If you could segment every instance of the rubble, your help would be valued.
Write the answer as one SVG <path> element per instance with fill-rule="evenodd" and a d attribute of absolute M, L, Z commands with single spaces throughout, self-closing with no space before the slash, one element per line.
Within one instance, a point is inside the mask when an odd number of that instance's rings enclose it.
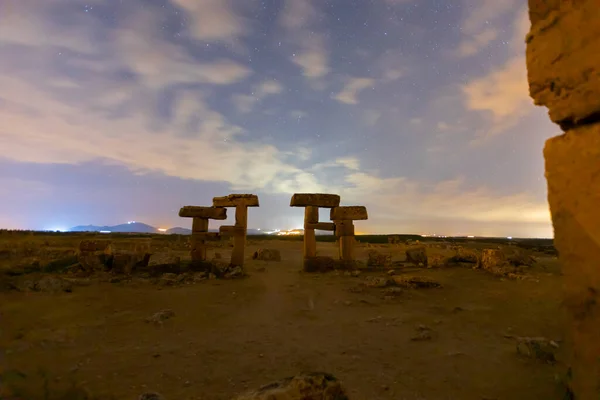
<path fill-rule="evenodd" d="M 478 269 L 480 265 L 480 257 L 476 250 L 470 249 L 465 248 L 461 246 L 456 246 L 456 254 L 451 258 L 451 262 L 458 263 L 463 263 L 474 264 L 473 267 Z"/>
<path fill-rule="evenodd" d="M 145 319 L 145 322 L 160 325 L 164 324 L 162 323 L 176 315 L 175 314 L 174 311 L 170 309 L 165 309 L 160 311 L 153 314 Z"/>
<path fill-rule="evenodd" d="M 368 260 L 367 265 L 368 267 L 387 268 L 391 267 L 392 263 L 392 256 L 388 254 L 383 254 L 378 252 L 374 250 L 368 250 Z"/>
<path fill-rule="evenodd" d="M 441 283 L 429 278 L 421 276 L 404 276 L 396 275 L 391 277 L 396 286 L 410 288 L 440 288 L 442 287 Z"/>
<path fill-rule="evenodd" d="M 556 353 L 559 347 L 557 342 L 542 337 L 517 337 L 517 353 L 526 357 L 549 363 L 554 363 L 556 360 Z"/>
<path fill-rule="evenodd" d="M 406 262 L 415 264 L 416 265 L 423 264 L 421 265 L 427 266 L 427 257 L 426 248 L 423 246 L 416 247 L 412 247 L 406 250 Z"/>
<path fill-rule="evenodd" d="M 298 400 L 320 399 L 327 400 L 349 400 L 345 390 L 339 381 L 333 375 L 326 373 L 314 372 L 312 373 L 306 373 L 283 379 L 264 386 L 260 388 L 235 397 L 234 400 L 268 400 L 275 399 Z"/>
<path fill-rule="evenodd" d="M 445 267 L 449 264 L 450 260 L 450 258 L 442 255 L 429 255 L 427 258 L 427 264 L 426 264 L 428 268 L 440 268 Z"/>
<path fill-rule="evenodd" d="M 178 274 L 181 270 L 181 261 L 180 257 L 169 253 L 157 253 L 151 255 L 148 264 L 147 263 L 148 270 L 151 275 L 155 275 L 165 273 L 173 273 Z"/>
<path fill-rule="evenodd" d="M 254 253 L 252 258 L 255 260 L 280 262 L 281 260 L 281 255 L 279 250 L 275 249 L 259 249 Z"/>

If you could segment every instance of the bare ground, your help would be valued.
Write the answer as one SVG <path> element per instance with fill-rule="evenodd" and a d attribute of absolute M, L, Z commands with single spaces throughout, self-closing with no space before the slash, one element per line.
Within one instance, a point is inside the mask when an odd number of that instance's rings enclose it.
<path fill-rule="evenodd" d="M 176 287 L 159 287 L 146 283 L 98 283 L 61 294 L 8 292 L 0 294 L 0 349 L 5 349 L 0 368 L 18 370 L 32 378 L 40 369 L 47 372 L 52 386 L 75 380 L 96 395 L 131 400 L 144 391 L 159 391 L 168 399 L 228 399 L 238 393 L 302 371 L 328 371 L 343 381 L 352 399 L 561 399 L 561 389 L 554 378 L 561 368 L 517 355 L 515 341 L 504 335 L 539 336 L 561 340 L 560 277 L 556 258 L 543 257 L 524 280 L 502 280 L 482 271 L 463 268 L 406 271 L 438 280 L 444 287 L 437 289 L 409 289 L 390 297 L 381 289 L 361 287 L 365 275 L 376 274 L 364 271 L 359 278 L 334 273 L 320 274 L 301 274 L 301 242 L 269 242 L 250 244 L 246 256 L 259 247 L 278 248 L 282 253 L 282 262 L 247 261 L 248 278 L 228 281 L 214 280 Z M 163 309 L 171 309 L 175 315 L 160 324 L 146 323 L 145 318 Z M 319 254 L 334 255 L 335 249 L 331 243 L 319 243 Z M 424 329 L 429 335 L 428 340 L 415 340 Z M 43 399 L 43 383 L 33 391 Z M 365 248 L 360 248 L 358 258 L 364 258 Z M 393 251 L 388 245 L 378 250 Z"/>

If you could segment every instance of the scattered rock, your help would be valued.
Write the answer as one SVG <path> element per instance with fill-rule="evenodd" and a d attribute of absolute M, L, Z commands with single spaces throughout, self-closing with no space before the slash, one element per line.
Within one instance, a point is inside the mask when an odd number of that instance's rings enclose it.
<path fill-rule="evenodd" d="M 368 257 L 367 266 L 370 267 L 389 268 L 392 264 L 392 256 L 388 254 L 383 254 L 378 252 L 374 250 L 370 250 L 368 253 Z"/>
<path fill-rule="evenodd" d="M 192 279 L 191 277 L 192 282 L 196 283 L 201 282 L 207 279 L 208 279 L 208 275 L 206 273 L 198 272 L 197 272 L 192 274 Z"/>
<path fill-rule="evenodd" d="M 336 261 L 332 257 L 318 256 L 316 257 L 312 257 L 304 259 L 304 265 L 303 270 L 306 272 L 325 272 L 334 270 L 336 266 Z"/>
<path fill-rule="evenodd" d="M 388 296 L 393 298 L 403 294 L 404 292 L 404 290 L 402 288 L 398 287 L 388 287 L 384 289 L 383 292 L 385 296 Z"/>
<path fill-rule="evenodd" d="M 79 250 L 81 253 L 102 252 L 109 249 L 111 242 L 110 240 L 82 240 L 79 245 Z"/>
<path fill-rule="evenodd" d="M 162 325 L 165 320 L 169 319 L 175 315 L 174 311 L 170 309 L 166 309 L 155 313 L 149 317 L 144 320 L 148 323 L 152 323 L 160 325 Z"/>
<path fill-rule="evenodd" d="M 255 260 L 280 262 L 281 260 L 281 255 L 279 250 L 275 249 L 260 249 L 254 253 L 252 258 Z"/>
<path fill-rule="evenodd" d="M 485 270 L 491 270 L 497 267 L 505 264 L 506 262 L 505 254 L 501 250 L 495 249 L 485 249 L 482 251 L 481 262 L 481 267 Z"/>
<path fill-rule="evenodd" d="M 132 252 L 133 251 L 115 251 L 107 261 L 108 267 L 113 273 L 120 274 L 125 274 L 129 275 L 139 267 L 143 268 L 147 266 L 151 257 L 149 254 Z"/>
<path fill-rule="evenodd" d="M 44 276 L 34 284 L 34 289 L 35 291 L 55 293 L 64 292 L 72 292 L 72 284 L 65 280 L 57 277 L 51 276 Z"/>
<path fill-rule="evenodd" d="M 364 285 L 368 287 L 379 288 L 383 288 L 394 285 L 394 280 L 387 277 L 375 277 L 369 276 L 365 278 L 365 280 Z"/>
<path fill-rule="evenodd" d="M 529 253 L 522 249 L 517 249 L 511 254 L 507 255 L 506 260 L 509 264 L 515 267 L 522 267 L 520 266 L 531 267 L 536 263 L 536 259 Z"/>
<path fill-rule="evenodd" d="M 153 275 L 157 275 L 167 273 L 172 273 L 176 274 L 181 272 L 181 261 L 180 257 L 174 255 L 169 253 L 157 253 L 150 256 L 147 266 L 149 271 Z"/>
<path fill-rule="evenodd" d="M 419 246 L 417 247 L 413 247 L 406 250 L 406 262 L 415 264 L 416 265 L 423 264 L 421 265 L 427 266 L 427 257 L 426 248 L 423 246 Z"/>
<path fill-rule="evenodd" d="M 393 276 L 392 278 L 394 283 L 398 286 L 408 288 L 439 288 L 443 286 L 440 283 L 430 278 L 418 276 Z"/>
<path fill-rule="evenodd" d="M 48 262 L 41 267 L 42 272 L 50 273 L 63 272 L 70 269 L 75 265 L 78 264 L 78 256 L 74 254 L 70 254 L 72 255 L 65 256 Z"/>
<path fill-rule="evenodd" d="M 411 337 L 411 341 L 428 341 L 433 339 L 433 334 L 432 330 L 428 327 L 424 325 L 418 325 L 416 329 L 416 333 L 415 335 Z"/>
<path fill-rule="evenodd" d="M 517 337 L 517 353 L 526 357 L 549 363 L 554 363 L 556 360 L 556 352 L 559 346 L 556 342 L 542 337 Z"/>
<path fill-rule="evenodd" d="M 450 260 L 450 258 L 442 255 L 429 255 L 427 259 L 427 267 L 430 268 L 442 268 L 447 266 Z"/>
<path fill-rule="evenodd" d="M 141 394 L 138 398 L 138 400 L 165 400 L 165 399 L 161 394 L 154 392 L 148 392 Z"/>
<path fill-rule="evenodd" d="M 173 286 L 182 281 L 180 279 L 178 274 L 172 273 L 165 273 L 159 278 L 158 283 L 159 285 L 164 286 Z"/>
<path fill-rule="evenodd" d="M 467 249 L 461 246 L 456 246 L 456 254 L 449 260 L 456 263 L 463 263 L 474 264 L 473 268 L 478 268 L 480 265 L 480 257 L 476 251 L 471 249 Z"/>
<path fill-rule="evenodd" d="M 226 279 L 231 279 L 243 277 L 245 275 L 243 270 L 242 267 L 238 266 L 233 266 L 227 270 L 223 276 Z"/>
<path fill-rule="evenodd" d="M 337 400 L 348 400 L 348 396 L 341 384 L 333 375 L 326 373 L 315 372 L 313 373 L 307 373 L 287 378 L 281 380 L 264 386 L 258 389 L 236 397 L 234 400 L 262 400 L 275 399 L 298 400 L 318 399 Z"/>

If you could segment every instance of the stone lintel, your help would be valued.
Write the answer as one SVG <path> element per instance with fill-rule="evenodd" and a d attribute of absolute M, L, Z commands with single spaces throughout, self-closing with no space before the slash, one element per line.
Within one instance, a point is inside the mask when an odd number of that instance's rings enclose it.
<path fill-rule="evenodd" d="M 259 207 L 259 200 L 257 195 L 251 194 L 231 194 L 227 196 L 217 197 L 213 197 L 213 206 L 218 207 L 235 207 L 239 206 L 254 207 Z"/>
<path fill-rule="evenodd" d="M 315 223 L 311 223 L 307 224 L 305 229 L 312 229 L 326 231 L 334 231 L 335 229 L 335 224 L 332 222 L 319 222 Z"/>
<path fill-rule="evenodd" d="M 597 0 L 560 1 L 556 0 L 529 0 L 530 18 L 532 22 L 531 29 L 527 37 L 527 48 L 526 55 L 530 95 L 536 105 L 546 106 L 549 110 L 550 119 L 566 130 L 586 122 L 599 119 L 600 107 L 600 35 L 600 6 Z"/>
<path fill-rule="evenodd" d="M 209 219 L 219 220 L 223 220 L 227 219 L 227 209 L 220 207 L 215 207 L 193 206 L 185 206 L 180 209 L 179 214 L 180 217 L 196 218 Z"/>
<path fill-rule="evenodd" d="M 229 236 L 242 235 L 246 233 L 246 228 L 244 227 L 232 226 L 220 226 L 219 231 L 220 234 L 224 236 Z"/>
<path fill-rule="evenodd" d="M 365 206 L 342 206 L 340 207 L 336 207 L 331 209 L 330 215 L 330 219 L 334 221 L 341 220 L 368 220 L 368 214 Z"/>
<path fill-rule="evenodd" d="M 335 194 L 306 193 L 297 193 L 292 196 L 290 203 L 290 207 L 303 207 L 312 206 L 324 208 L 331 208 L 339 206 L 340 202 L 340 196 Z"/>

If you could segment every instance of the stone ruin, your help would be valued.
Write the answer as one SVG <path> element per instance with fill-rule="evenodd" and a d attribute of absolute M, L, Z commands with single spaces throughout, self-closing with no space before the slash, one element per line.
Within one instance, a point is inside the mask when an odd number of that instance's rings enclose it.
<path fill-rule="evenodd" d="M 332 208 L 330 214 L 330 218 L 333 222 L 334 220 L 336 237 L 339 238 L 339 248 L 340 260 L 344 267 L 351 267 L 354 263 L 354 258 L 355 236 L 354 221 L 361 220 L 367 220 L 369 217 L 365 206 L 343 206 Z"/>
<path fill-rule="evenodd" d="M 308 272 L 332 269 L 336 263 L 325 257 L 317 257 L 315 230 L 333 231 L 339 240 L 339 265 L 346 269 L 354 265 L 354 247 L 355 243 L 354 220 L 366 220 L 368 216 L 366 208 L 362 206 L 340 206 L 340 196 L 333 194 L 320 194 L 298 193 L 291 196 L 290 207 L 305 207 L 304 228 L 304 270 Z M 319 222 L 319 208 L 329 208 L 331 222 Z"/>
<path fill-rule="evenodd" d="M 179 216 L 193 219 L 192 226 L 191 251 L 192 263 L 202 264 L 207 261 L 206 255 L 207 241 L 220 239 L 228 236 L 233 238 L 233 245 L 232 254 L 230 262 L 230 266 L 243 267 L 247 232 L 247 225 L 248 207 L 258 207 L 259 203 L 258 196 L 251 194 L 231 194 L 227 196 L 213 198 L 213 207 L 191 206 L 185 206 L 180 209 Z M 227 219 L 227 212 L 226 207 L 235 207 L 235 222 L 233 226 L 221 226 L 218 232 L 208 232 L 209 219 L 219 220 L 223 220 Z"/>
<path fill-rule="evenodd" d="M 205 262 L 207 259 L 206 246 L 206 242 L 212 240 L 220 240 L 218 232 L 209 232 L 209 219 L 220 220 L 225 220 L 227 217 L 227 210 L 222 207 L 183 206 L 179 212 L 179 216 L 185 218 L 192 218 L 191 250 L 190 250 L 192 262 L 198 264 Z"/>
<path fill-rule="evenodd" d="M 526 55 L 530 96 L 536 105 L 547 106 L 551 120 L 560 126 L 564 133 L 547 141 L 544 150 L 548 197 L 554 230 L 554 241 L 562 266 L 564 278 L 564 293 L 567 316 L 568 363 L 572 379 L 569 386 L 575 399 L 600 399 L 600 266 L 600 158 L 600 8 L 598 0 L 556 1 L 529 0 L 530 31 L 526 38 L 527 48 Z"/>

